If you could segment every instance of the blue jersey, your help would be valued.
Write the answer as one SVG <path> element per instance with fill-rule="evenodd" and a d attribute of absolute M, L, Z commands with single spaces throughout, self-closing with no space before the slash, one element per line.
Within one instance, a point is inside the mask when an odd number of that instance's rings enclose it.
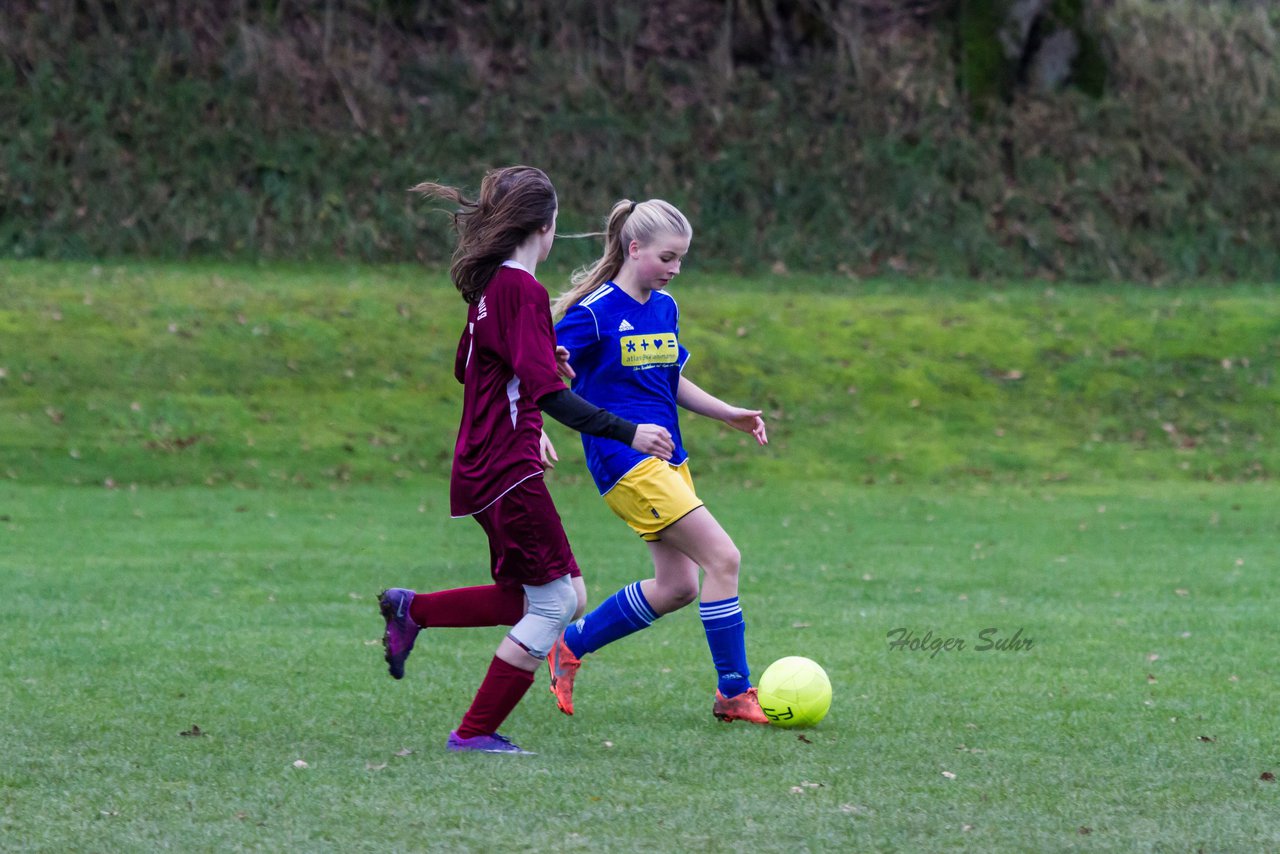
<path fill-rule="evenodd" d="M 571 390 L 592 403 L 637 424 L 652 423 L 669 429 L 676 448 L 670 462 L 676 466 L 687 459 L 679 429 L 676 396 L 681 372 L 690 354 L 678 341 L 679 309 L 674 299 L 662 291 L 652 291 L 647 302 L 639 303 L 613 282 L 606 282 L 568 310 L 556 327 L 557 343 L 570 350 L 570 364 L 576 373 Z M 618 441 L 581 434 L 588 467 L 601 495 L 647 456 Z"/>

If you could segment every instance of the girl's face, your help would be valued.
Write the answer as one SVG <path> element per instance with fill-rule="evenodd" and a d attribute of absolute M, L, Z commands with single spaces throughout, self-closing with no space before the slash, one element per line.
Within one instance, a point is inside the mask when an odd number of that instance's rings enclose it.
<path fill-rule="evenodd" d="M 680 272 L 682 258 L 687 254 L 690 244 L 690 237 L 668 232 L 658 234 L 648 243 L 643 245 L 634 240 L 629 244 L 626 262 L 632 269 L 634 280 L 643 290 L 661 290 Z"/>

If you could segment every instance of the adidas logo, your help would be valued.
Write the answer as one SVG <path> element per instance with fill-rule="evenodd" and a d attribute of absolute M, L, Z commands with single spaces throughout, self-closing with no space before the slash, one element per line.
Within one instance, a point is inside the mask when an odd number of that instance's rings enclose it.
<path fill-rule="evenodd" d="M 623 319 L 619 326 L 617 331 L 622 332 L 633 331 L 634 327 L 625 319 Z"/>

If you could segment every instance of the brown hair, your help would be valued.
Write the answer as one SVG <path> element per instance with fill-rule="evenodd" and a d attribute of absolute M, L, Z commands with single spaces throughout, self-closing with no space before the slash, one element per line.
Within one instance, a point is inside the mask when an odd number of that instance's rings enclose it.
<path fill-rule="evenodd" d="M 466 302 L 477 303 L 498 268 L 529 235 L 550 224 L 557 209 L 557 196 L 551 181 L 542 170 L 528 166 L 512 166 L 489 171 L 482 181 L 478 200 L 469 200 L 459 189 L 430 182 L 421 183 L 411 188 L 410 192 L 449 199 L 460 206 L 453 214 L 453 222 L 459 238 L 450 269 L 452 279 Z"/>
<path fill-rule="evenodd" d="M 686 217 L 670 203 L 656 198 L 639 203 L 624 199 L 616 202 L 607 218 L 604 232 L 580 236 L 604 236 L 605 251 L 597 261 L 576 271 L 571 278 L 571 288 L 558 296 L 551 307 L 553 316 L 560 315 L 602 284 L 614 278 L 620 271 L 626 257 L 626 248 L 634 240 L 645 246 L 659 234 L 673 234 L 692 238 L 692 228 Z"/>

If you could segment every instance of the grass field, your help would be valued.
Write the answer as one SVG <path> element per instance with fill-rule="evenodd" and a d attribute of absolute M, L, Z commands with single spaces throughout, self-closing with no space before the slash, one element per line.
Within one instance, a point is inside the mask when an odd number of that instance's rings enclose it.
<path fill-rule="evenodd" d="M 773 444 L 761 455 L 737 433 L 694 418 L 687 423 L 699 470 L 751 477 L 797 477 L 904 483 L 1087 481 L 1113 478 L 1235 480 L 1274 477 L 1280 466 L 1274 426 L 1280 416 L 1280 318 L 1277 285 L 1168 289 L 1021 284 L 855 282 L 844 278 L 790 277 L 743 279 L 698 273 L 696 262 L 670 288 L 682 307 L 681 339 L 693 353 L 686 370 L 701 385 L 736 402 L 765 409 Z M 404 481 L 447 474 L 459 403 L 451 368 L 464 306 L 444 277 L 409 268 L 122 264 L 93 265 L 0 262 L 0 475 L 31 482 L 280 485 Z M 577 442 L 561 431 L 560 443 L 574 469 Z M 543 277 L 553 289 L 565 276 L 549 270 Z"/>
<path fill-rule="evenodd" d="M 1261 777 L 1280 770 L 1274 735 L 1277 490 L 1271 484 L 931 489 L 768 483 L 754 490 L 712 479 L 703 490 L 742 548 L 750 650 L 756 672 L 782 654 L 808 654 L 829 669 L 836 696 L 827 720 L 805 732 L 720 724 L 708 714 L 714 682 L 695 612 L 682 612 L 586 661 L 574 719 L 560 716 L 540 679 L 506 728 L 537 757 L 459 757 L 443 750 L 498 639 L 498 630 L 436 630 L 424 635 L 403 682 L 389 680 L 382 664 L 375 593 L 389 583 L 429 588 L 483 581 L 484 545 L 474 524 L 445 520 L 444 489 L 348 487 L 340 490 L 106 489 L 10 485 L 0 488 L 3 672 L 0 682 L 0 835 L 7 851 L 784 850 L 1269 850 L 1279 845 L 1280 786 Z M 646 571 L 646 556 L 584 487 L 553 485 L 596 599 Z M 967 640 L 966 649 L 935 654 L 889 646 L 895 628 Z M 978 651 L 980 631 L 1033 640 L 1030 649 Z"/>
<path fill-rule="evenodd" d="M 406 269 L 0 263 L 0 643 L 0 851 L 1011 851 L 1280 851 L 1280 757 L 1274 735 L 1277 607 L 1280 322 L 1274 285 L 1166 289 L 701 277 L 691 267 L 678 287 L 695 381 L 734 402 L 764 406 L 773 442 L 761 450 L 701 419 L 686 422 L 700 492 L 744 552 L 742 592 L 754 673 L 782 655 L 808 655 L 827 667 L 836 694 L 829 718 L 808 732 L 718 724 L 709 713 L 714 680 L 696 612 L 687 609 L 587 660 L 572 720 L 556 712 L 543 675 L 505 729 L 537 757 L 461 757 L 443 751 L 502 633 L 498 630 L 429 630 L 397 683 L 382 665 L 376 595 L 386 585 L 431 589 L 484 582 L 487 551 L 478 525 L 447 519 L 447 470 L 460 393 L 448 373 L 462 304 L 440 277 Z M 553 427 L 563 462 L 549 478 L 595 602 L 649 571 L 647 555 L 593 493 L 575 439 Z M 1019 648 L 984 649 L 984 638 L 1021 641 Z"/>

